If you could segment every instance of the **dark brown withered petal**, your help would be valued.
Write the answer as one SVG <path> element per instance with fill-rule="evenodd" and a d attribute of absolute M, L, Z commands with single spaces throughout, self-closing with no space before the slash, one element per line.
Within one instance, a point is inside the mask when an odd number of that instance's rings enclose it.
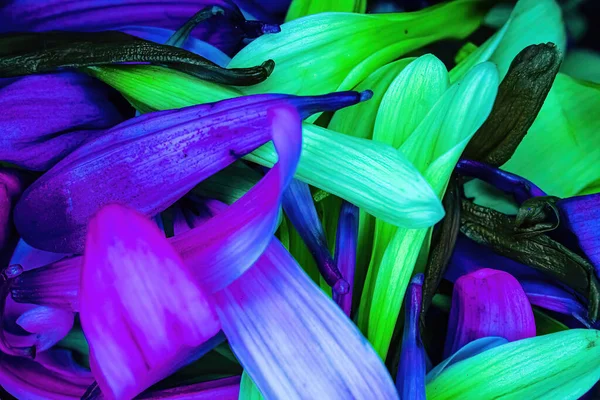
<path fill-rule="evenodd" d="M 537 234 L 550 231 L 556 229 L 560 223 L 560 215 L 556 203 L 560 198 L 552 196 L 545 196 L 543 197 L 534 197 L 523 202 L 516 215 L 515 226 L 520 235 L 524 235 Z"/>
<path fill-rule="evenodd" d="M 461 190 L 459 178 L 455 173 L 450 181 L 446 192 L 443 199 L 443 204 L 446 214 L 444 218 L 436 229 L 433 234 L 431 250 L 425 272 L 425 277 L 422 292 L 421 317 L 421 323 L 424 324 L 424 317 L 443 276 L 449 260 L 452 254 L 460 227 L 460 215 L 461 203 L 460 196 Z"/>
<path fill-rule="evenodd" d="M 74 32 L 52 31 L 40 33 L 21 33 L 0 35 L 0 77 L 10 77 L 54 71 L 63 68 L 71 68 L 122 63 L 147 63 L 165 65 L 213 82 L 242 86 L 256 84 L 266 79 L 275 67 L 272 60 L 265 61 L 261 66 L 247 68 L 225 69 L 189 51 L 175 47 L 151 42 L 118 31 L 90 32 Z"/>
<path fill-rule="evenodd" d="M 460 231 L 472 240 L 480 244 L 490 247 L 497 253 L 540 270 L 548 274 L 588 298 L 589 302 L 588 317 L 593 321 L 597 320 L 599 314 L 600 296 L 600 286 L 594 274 L 594 268 L 588 261 L 571 251 L 545 234 L 527 235 L 521 235 L 515 225 L 516 218 L 474 204 L 463 199 L 461 209 L 461 226 Z"/>
<path fill-rule="evenodd" d="M 514 59 L 507 74 L 500 85 L 493 109 L 487 120 L 476 133 L 464 152 L 465 157 L 499 166 L 509 160 L 533 123 L 544 102 L 557 74 L 563 57 L 554 43 L 527 46 Z"/>

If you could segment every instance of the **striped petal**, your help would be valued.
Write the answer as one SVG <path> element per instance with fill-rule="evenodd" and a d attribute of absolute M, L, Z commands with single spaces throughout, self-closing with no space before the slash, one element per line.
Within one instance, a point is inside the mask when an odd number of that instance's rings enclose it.
<path fill-rule="evenodd" d="M 95 140 L 86 143 L 37 180 L 23 195 L 15 210 L 15 224 L 23 239 L 33 246 L 48 251 L 76 253 L 82 251 L 87 222 L 102 206 L 111 203 L 124 204 L 150 216 L 164 210 L 189 191 L 199 182 L 271 139 L 271 122 L 267 115 L 269 110 L 280 105 L 296 106 L 303 116 L 319 111 L 333 110 L 362 101 L 362 96 L 352 91 L 330 95 L 313 97 L 299 97 L 280 95 L 249 96 L 181 109 L 147 114 L 122 123 Z"/>
<path fill-rule="evenodd" d="M 192 274 L 155 225 L 143 216 L 125 207 L 110 204 L 101 210 L 90 223 L 82 272 L 80 300 L 81 304 L 81 323 L 90 347 L 90 364 L 95 377 L 103 393 L 111 398 L 131 398 L 184 365 L 198 357 L 203 345 L 219 332 L 220 326 L 210 302 L 205 293 L 193 281 Z"/>
<path fill-rule="evenodd" d="M 508 273 L 490 269 L 483 269 L 469 274 L 458 279 L 455 284 L 452 300 L 452 305 L 444 353 L 448 357 L 466 344 L 480 338 L 488 336 L 496 336 L 503 337 L 510 341 L 531 337 L 536 335 L 534 316 L 529 301 L 518 281 Z"/>

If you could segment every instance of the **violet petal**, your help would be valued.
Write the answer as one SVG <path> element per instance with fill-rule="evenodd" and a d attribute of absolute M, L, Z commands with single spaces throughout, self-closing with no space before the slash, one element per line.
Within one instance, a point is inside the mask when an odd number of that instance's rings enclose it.
<path fill-rule="evenodd" d="M 0 161 L 10 162 L 21 167 L 33 170 L 46 170 L 86 141 L 99 135 L 103 129 L 109 128 L 124 120 L 123 116 L 109 99 L 111 89 L 93 78 L 74 72 L 59 73 L 29 76 L 19 79 L 0 90 L 0 129 L 3 133 L 0 137 Z"/>
<path fill-rule="evenodd" d="M 536 332 L 535 323 L 530 303 L 519 282 L 511 275 L 505 272 L 486 268 L 470 273 L 459 278 L 455 283 L 444 353 L 447 358 L 466 344 L 480 338 L 488 336 L 500 336 L 512 341 L 535 336 Z"/>
<path fill-rule="evenodd" d="M 344 294 L 340 294 L 336 292 L 333 293 L 333 298 L 347 316 L 351 317 L 353 296 L 354 278 L 356 263 L 358 238 L 359 210 L 356 206 L 343 200 L 340 212 L 336 236 L 335 255 L 335 262 L 340 272 L 349 286 L 348 292 Z"/>
<path fill-rule="evenodd" d="M 15 208 L 15 224 L 23 239 L 33 246 L 48 251 L 77 253 L 83 249 L 85 233 L 88 221 L 104 204 L 117 203 L 129 206 L 149 216 L 158 214 L 190 190 L 199 182 L 271 139 L 271 126 L 268 111 L 280 105 L 295 105 L 303 117 L 317 111 L 333 110 L 360 102 L 363 96 L 355 92 L 343 92 L 325 96 L 301 97 L 282 95 L 260 95 L 243 97 L 180 109 L 147 114 L 122 123 L 95 140 L 86 143 L 59 163 L 28 188 Z"/>
<path fill-rule="evenodd" d="M 531 304 L 536 306 L 562 314 L 569 315 L 574 317 L 589 328 L 590 326 L 587 316 L 587 308 L 578 299 L 575 294 L 550 283 L 541 281 L 519 281 Z"/>
<path fill-rule="evenodd" d="M 129 209 L 115 204 L 103 208 L 91 221 L 85 251 L 80 294 L 82 327 L 90 347 L 90 364 L 95 377 L 103 392 L 113 398 L 131 398 L 192 360 L 199 348 L 219 331 L 219 323 L 208 298 L 194 282 L 191 273 L 152 221 Z"/>
<path fill-rule="evenodd" d="M 401 398 L 406 399 L 425 400 L 426 353 L 421 339 L 419 322 L 420 318 L 422 295 L 422 287 L 424 278 L 423 274 L 417 274 L 411 281 L 409 285 L 407 295 L 405 301 L 405 317 L 399 366 L 396 381 L 396 386 Z"/>
<path fill-rule="evenodd" d="M 38 306 L 22 314 L 16 321 L 16 323 L 35 337 L 35 345 L 38 353 L 49 349 L 65 337 L 73 326 L 74 320 L 74 313 L 69 311 L 43 306 Z"/>

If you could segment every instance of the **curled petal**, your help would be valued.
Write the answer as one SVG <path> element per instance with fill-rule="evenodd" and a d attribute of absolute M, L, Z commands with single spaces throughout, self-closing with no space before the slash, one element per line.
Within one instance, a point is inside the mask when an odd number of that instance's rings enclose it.
<path fill-rule="evenodd" d="M 42 306 L 26 311 L 16 321 L 17 324 L 27 331 L 31 333 L 35 340 L 36 352 L 41 352 L 47 350 L 53 346 L 66 336 L 73 326 L 74 320 L 74 313 L 70 311 Z"/>
<path fill-rule="evenodd" d="M 531 304 L 549 310 L 562 314 L 571 315 L 588 327 L 590 326 L 587 317 L 587 309 L 575 295 L 575 294 L 550 283 L 539 281 L 520 281 L 521 284 Z"/>
<path fill-rule="evenodd" d="M 345 294 L 333 293 L 336 302 L 348 317 L 351 316 L 353 296 L 354 279 L 356 264 L 358 235 L 359 209 L 352 204 L 344 201 L 341 207 L 336 236 L 335 257 L 336 264 L 340 272 L 349 286 L 349 291 Z"/>
<path fill-rule="evenodd" d="M 154 224 L 143 216 L 122 206 L 111 205 L 102 209 L 91 221 L 85 251 L 80 294 L 82 327 L 90 346 L 90 364 L 95 377 L 103 392 L 113 398 L 130 398 L 199 356 L 198 350 L 218 332 L 220 327 L 208 298 L 194 282 L 191 273 Z"/>
<path fill-rule="evenodd" d="M 25 241 L 37 248 L 58 252 L 80 252 L 83 248 L 86 226 L 91 217 L 104 205 L 112 203 L 124 204 L 150 216 L 164 210 L 189 191 L 199 182 L 271 139 L 271 120 L 267 116 L 269 110 L 280 105 L 295 105 L 303 116 L 319 111 L 332 110 L 359 102 L 363 99 L 359 93 L 347 92 L 330 95 L 305 98 L 281 95 L 263 95 L 242 97 L 221 102 L 147 114 L 122 123 L 95 140 L 86 143 L 37 180 L 23 195 L 15 210 L 15 225 Z"/>
<path fill-rule="evenodd" d="M 452 300 L 452 305 L 444 353 L 449 356 L 468 343 L 479 338 L 490 336 L 496 336 L 503 337 L 510 341 L 531 337 L 536 335 L 534 316 L 529 301 L 520 284 L 515 278 L 506 272 L 489 269 L 482 269 L 457 279 L 455 285 Z"/>

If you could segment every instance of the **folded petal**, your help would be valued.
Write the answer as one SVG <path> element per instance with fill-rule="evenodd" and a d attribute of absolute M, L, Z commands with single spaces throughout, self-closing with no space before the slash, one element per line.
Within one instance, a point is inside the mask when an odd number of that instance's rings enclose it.
<path fill-rule="evenodd" d="M 119 30 L 128 25 L 137 25 L 171 29 L 177 29 L 201 9 L 211 6 L 217 6 L 225 10 L 225 15 L 217 16 L 204 21 L 194 31 L 193 35 L 197 38 L 213 44 L 227 53 L 235 53 L 242 45 L 243 39 L 256 37 L 265 32 L 256 29 L 257 21 L 246 21 L 238 7 L 233 2 L 226 0 L 201 0 L 165 1 L 158 3 L 151 1 L 127 0 L 103 0 L 91 2 L 81 2 L 69 0 L 52 0 L 43 4 L 27 0 L 10 0 L 0 8 L 0 32 L 23 31 L 32 31 L 36 32 L 54 30 L 85 31 Z"/>
<path fill-rule="evenodd" d="M 268 398 L 318 398 L 322 399 L 363 398 L 394 399 L 398 397 L 390 377 L 382 362 L 372 348 L 342 311 L 314 285 L 277 240 L 273 240 L 265 253 L 249 271 L 225 289 L 215 295 L 219 317 L 232 349 L 261 392 Z"/>
<path fill-rule="evenodd" d="M 600 367 L 597 360 L 600 355 L 600 332 L 596 330 L 574 329 L 508 343 L 483 352 L 453 365 L 427 384 L 427 398 L 433 400 L 458 398 L 467 400 L 474 399 L 510 398 L 521 399 L 559 399 L 563 400 L 577 399 L 593 386 L 600 378 Z"/>
<path fill-rule="evenodd" d="M 420 317 L 422 296 L 423 274 L 417 274 L 411 281 L 405 301 L 405 317 L 399 366 L 396 382 L 396 386 L 401 398 L 406 399 L 425 400 L 426 353 L 421 339 L 420 330 Z"/>
<path fill-rule="evenodd" d="M 22 314 L 15 322 L 31 334 L 35 339 L 36 352 L 41 352 L 46 350 L 53 346 L 66 336 L 73 326 L 74 320 L 74 313 L 70 311 L 42 306 L 32 309 Z"/>
<path fill-rule="evenodd" d="M 444 353 L 448 357 L 469 342 L 487 336 L 496 336 L 503 337 L 510 341 L 531 337 L 536 335 L 534 318 L 530 303 L 519 282 L 512 276 L 506 272 L 489 269 L 482 269 L 459 278 L 456 282 L 452 298 L 452 305 Z"/>
<path fill-rule="evenodd" d="M 125 118 L 110 100 L 110 96 L 116 94 L 96 80 L 82 74 L 71 72 L 58 73 L 24 77 L 5 87 L 0 90 L 0 107 L 3 111 L 0 117 L 0 129 L 3 133 L 0 139 L 0 161 L 9 162 L 28 169 L 37 170 L 48 169 L 86 141 L 97 137 L 103 130 L 122 122 Z"/>
<path fill-rule="evenodd" d="M 15 223 L 20 234 L 30 245 L 45 250 L 79 253 L 83 247 L 87 221 L 104 205 L 115 202 L 129 206 L 147 215 L 155 215 L 172 204 L 190 190 L 199 182 L 271 139 L 271 120 L 267 116 L 269 110 L 280 105 L 297 106 L 302 115 L 324 110 L 333 110 L 362 100 L 361 94 L 348 92 L 328 96 L 300 98 L 282 95 L 252 96 L 144 115 L 122 123 L 95 140 L 86 143 L 37 180 L 22 197 L 15 210 Z"/>
<path fill-rule="evenodd" d="M 287 216 L 306 244 L 316 262 L 318 268 L 326 282 L 332 287 L 334 291 L 340 294 L 348 292 L 348 282 L 344 280 L 340 272 L 331 255 L 323 227 L 318 215 L 309 187 L 306 183 L 293 179 L 283 196 L 282 206 Z"/>
<path fill-rule="evenodd" d="M 587 319 L 587 309 L 577 297 L 574 293 L 550 283 L 539 281 L 519 281 L 531 304 L 536 306 L 562 314 L 573 316 L 579 321 L 589 328 L 590 324 Z"/>
<path fill-rule="evenodd" d="M 343 202 L 341 207 L 340 212 L 336 236 L 335 253 L 335 262 L 342 276 L 348 284 L 349 290 L 346 294 L 333 293 L 336 302 L 348 317 L 351 317 L 352 313 L 353 291 L 357 252 L 359 213 L 359 209 L 351 203 Z"/>
<path fill-rule="evenodd" d="M 91 221 L 86 246 L 81 282 L 81 320 L 83 329 L 90 346 L 90 363 L 95 377 L 103 393 L 112 398 L 130 398 L 199 356 L 198 350 L 219 331 L 220 326 L 210 302 L 206 295 L 194 281 L 191 273 L 154 224 L 143 216 L 122 206 L 110 205 L 103 208 Z"/>

